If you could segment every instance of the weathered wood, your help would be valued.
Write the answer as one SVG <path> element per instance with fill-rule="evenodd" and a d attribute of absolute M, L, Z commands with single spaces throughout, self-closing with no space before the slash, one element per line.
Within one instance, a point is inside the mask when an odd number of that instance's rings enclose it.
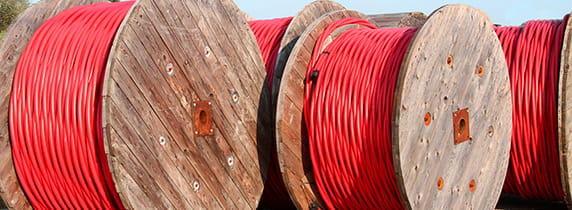
<path fill-rule="evenodd" d="M 561 177 L 562 187 L 564 194 L 564 199 L 569 209 L 572 208 L 572 146 L 570 145 L 572 141 L 572 97 L 572 79 L 570 77 L 572 62 L 572 18 L 569 18 L 566 26 L 560 61 L 561 62 L 559 76 L 558 103 L 558 136 L 561 172 Z"/>
<path fill-rule="evenodd" d="M 427 19 L 426 15 L 420 12 L 406 12 L 408 13 L 403 13 L 381 14 L 369 15 L 369 17 L 372 21 L 378 28 L 395 27 L 419 27 L 423 25 Z"/>
<path fill-rule="evenodd" d="M 404 60 L 397 85 L 392 132 L 394 161 L 398 184 L 406 207 L 417 209 L 493 209 L 500 194 L 508 163 L 512 122 L 511 112 L 512 104 L 508 71 L 501 46 L 492 28 L 492 24 L 485 12 L 463 5 L 445 6 L 431 14 L 424 26 L 420 28 L 410 46 Z M 470 125 L 469 129 L 471 140 L 458 144 L 454 144 L 453 113 L 468 107 Z M 424 123 L 424 116 L 430 112 L 432 122 L 427 127 Z M 443 190 L 437 190 L 438 178 L 443 178 Z M 473 179 L 476 185 L 472 193 L 470 186 Z M 483 70 L 482 75 L 478 70 L 481 66 Z"/>
<path fill-rule="evenodd" d="M 103 112 L 104 139 L 109 163 L 120 197 L 126 207 L 140 209 L 194 209 L 198 208 L 219 209 L 223 208 L 242 209 L 255 209 L 261 194 L 268 161 L 270 140 L 266 134 L 264 126 L 268 125 L 269 95 L 263 87 L 265 74 L 264 67 L 255 39 L 244 17 L 231 0 L 203 1 L 189 1 L 167 0 L 163 1 L 141 0 L 136 3 L 126 18 L 118 32 L 110 54 L 105 81 Z M 196 109 L 193 104 L 199 101 L 211 101 L 212 108 L 213 135 L 199 136 L 195 134 Z"/>
<path fill-rule="evenodd" d="M 91 4 L 98 2 L 104 2 L 104 0 L 44 0 L 37 3 L 33 4 L 19 16 L 6 32 L 0 45 L 0 57 L 2 61 L 0 64 L 0 111 L 0 133 L 0 196 L 8 208 L 13 209 L 32 209 L 18 182 L 13 164 L 9 135 L 8 113 L 10 97 L 14 72 L 18 61 L 29 40 L 39 26 L 47 20 L 63 10 L 79 5 Z"/>
<path fill-rule="evenodd" d="M 441 8 L 432 14 L 424 26 L 420 29 L 409 47 L 402 66 L 396 91 L 395 108 L 392 126 L 393 155 L 398 183 L 405 207 L 409 209 L 489 209 L 494 208 L 505 176 L 510 146 L 511 118 L 511 99 L 508 73 L 504 56 L 489 19 L 483 12 L 464 5 L 454 5 Z M 329 23 L 345 17 L 364 17 L 357 12 L 339 11 L 324 16 L 312 24 L 299 39 L 287 63 L 278 95 L 276 128 L 282 171 L 292 197 L 300 209 L 321 206 L 313 178 L 305 133 L 302 123 L 303 82 L 308 63 L 317 38 Z M 454 145 L 453 112 L 469 107 L 470 131 L 472 140 Z M 432 115 L 432 123 L 427 127 L 424 123 L 424 117 L 428 111 Z M 437 181 L 440 176 L 444 180 L 443 189 L 438 191 Z M 472 179 L 477 183 L 473 193 L 468 187 Z M 485 71 L 481 77 L 475 72 L 481 65 Z M 449 56 L 453 56 L 451 66 L 446 63 Z"/>

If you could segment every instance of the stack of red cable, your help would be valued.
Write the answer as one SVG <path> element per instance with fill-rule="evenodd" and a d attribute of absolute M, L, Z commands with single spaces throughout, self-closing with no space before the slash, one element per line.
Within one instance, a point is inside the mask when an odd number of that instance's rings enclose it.
<path fill-rule="evenodd" d="M 520 27 L 495 27 L 496 31 L 502 44 L 509 69 L 513 99 L 513 127 L 509 166 L 504 187 L 504 193 L 517 194 L 528 199 L 562 200 L 564 196 L 560 176 L 560 168 L 557 131 L 557 109 L 558 79 L 562 46 L 565 27 L 568 17 L 563 20 L 530 21 Z"/>
<path fill-rule="evenodd" d="M 101 3 L 68 9 L 45 22 L 35 33 L 23 53 L 16 68 L 10 104 L 10 131 L 13 156 L 18 178 L 32 206 L 36 209 L 123 209 L 109 170 L 103 144 L 102 117 L 102 89 L 108 55 L 117 30 L 134 3 L 134 1 L 114 3 Z"/>
<path fill-rule="evenodd" d="M 306 76 L 304 103 L 304 118 L 308 135 L 310 151 L 314 175 L 319 193 L 328 208 L 333 209 L 403 209 L 392 160 L 391 123 L 393 112 L 394 92 L 402 61 L 417 28 L 399 28 L 377 29 L 366 20 L 347 18 L 332 23 L 319 38 L 313 53 Z M 364 27 L 348 29 L 335 38 L 323 51 L 321 49 L 325 41 L 335 29 L 348 24 L 358 24 Z"/>

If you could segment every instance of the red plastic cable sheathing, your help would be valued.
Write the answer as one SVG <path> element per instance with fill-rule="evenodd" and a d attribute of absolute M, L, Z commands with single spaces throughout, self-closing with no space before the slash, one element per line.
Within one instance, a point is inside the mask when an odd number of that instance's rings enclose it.
<path fill-rule="evenodd" d="M 404 209 L 397 185 L 392 159 L 391 126 L 394 98 L 394 92 L 402 61 L 417 28 L 401 28 L 377 29 L 367 21 L 353 18 L 347 18 L 334 22 L 322 33 L 315 46 L 305 81 L 304 114 L 314 175 L 319 193 L 328 209 Z M 346 30 L 322 50 L 323 43 L 335 29 L 348 24 L 357 24 L 365 27 Z"/>
<path fill-rule="evenodd" d="M 520 27 L 495 27 L 503 48 L 509 69 L 513 99 L 513 127 L 509 166 L 504 187 L 504 192 L 517 194 L 528 199 L 563 200 L 563 193 L 560 175 L 557 129 L 557 105 L 559 62 L 562 47 L 565 25 L 567 17 L 563 20 L 553 20 L 531 21 Z"/>
<path fill-rule="evenodd" d="M 123 209 L 109 170 L 104 148 L 101 114 L 103 81 L 107 59 L 116 31 L 134 2 L 104 3 L 75 7 L 64 11 L 44 23 L 34 34 L 19 60 L 15 73 L 10 105 L 10 131 L 14 163 L 19 181 L 31 204 L 36 209 Z"/>
<path fill-rule="evenodd" d="M 293 17 L 286 17 L 284 18 L 279 18 L 264 20 L 256 20 L 248 22 L 256 38 L 257 42 L 262 54 L 266 69 L 267 74 L 267 78 L 270 90 L 272 90 L 272 86 L 274 71 L 276 64 L 278 53 L 282 39 Z"/>
<path fill-rule="evenodd" d="M 261 20 L 249 21 L 249 25 L 253 31 L 264 60 L 267 74 L 267 79 L 269 90 L 272 91 L 273 80 L 274 72 L 281 42 L 284 35 L 293 17 L 287 17 L 265 20 Z M 267 179 L 261 200 L 259 206 L 263 208 L 278 209 L 291 209 L 295 208 L 285 187 L 278 163 L 276 148 L 274 143 L 272 149 L 272 159 L 269 167 Z"/>

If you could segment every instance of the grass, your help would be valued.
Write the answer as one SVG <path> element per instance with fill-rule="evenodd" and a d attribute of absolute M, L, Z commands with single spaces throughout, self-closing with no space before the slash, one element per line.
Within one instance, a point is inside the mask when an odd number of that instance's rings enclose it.
<path fill-rule="evenodd" d="M 5 31 L 1 31 L 0 34 L 0 39 L 2 39 L 5 33 Z"/>

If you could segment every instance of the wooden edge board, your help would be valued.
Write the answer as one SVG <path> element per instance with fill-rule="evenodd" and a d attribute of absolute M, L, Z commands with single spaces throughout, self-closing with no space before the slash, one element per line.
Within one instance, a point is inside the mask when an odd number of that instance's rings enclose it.
<path fill-rule="evenodd" d="M 570 145 L 572 141 L 572 104 L 571 100 L 572 92 L 572 79 L 570 77 L 572 62 L 572 18 L 569 17 L 565 29 L 560 61 L 561 63 L 559 71 L 558 109 L 558 136 L 560 161 L 561 171 L 560 169 L 562 186 L 564 194 L 564 199 L 569 209 L 572 208 L 572 146 Z M 568 15 L 572 16 L 572 13 Z"/>
<path fill-rule="evenodd" d="M 500 43 L 493 30 L 491 21 L 483 11 L 464 5 L 448 5 L 434 11 L 412 40 L 403 61 L 396 88 L 392 128 L 392 144 L 394 168 L 405 209 L 492 209 L 496 204 L 501 191 L 508 164 L 512 123 L 512 104 L 508 71 Z M 464 131 L 468 138 L 460 143 L 454 139 Z"/>
<path fill-rule="evenodd" d="M 103 95 L 103 113 L 104 141 L 110 169 L 123 204 L 128 208 L 141 209 L 192 209 L 196 208 L 217 209 L 255 209 L 262 193 L 270 152 L 267 146 L 271 140 L 267 132 L 269 105 L 269 94 L 263 86 L 265 74 L 263 62 L 254 37 L 245 18 L 231 0 L 201 1 L 155 0 L 139 0 L 133 7 L 125 19 L 116 35 L 109 57 Z M 209 134 L 199 135 L 197 126 L 209 126 L 203 123 L 203 114 L 197 103 L 205 107 L 205 121 L 212 122 Z"/>
<path fill-rule="evenodd" d="M 406 12 L 402 13 L 380 14 L 368 15 L 378 28 L 395 27 L 420 27 L 424 24 L 428 17 L 424 13 L 420 12 Z"/>
<path fill-rule="evenodd" d="M 32 208 L 23 191 L 19 184 L 13 163 L 9 136 L 8 111 L 14 72 L 19 59 L 28 42 L 38 27 L 42 25 L 45 21 L 64 10 L 75 6 L 103 2 L 105 0 L 43 0 L 32 5 L 18 16 L 18 17 L 8 29 L 5 34 L 0 45 L 0 57 L 3 61 L 0 65 L 0 98 L 0 118 L 2 121 L 0 124 L 0 196 L 8 209 L 30 209 Z"/>

